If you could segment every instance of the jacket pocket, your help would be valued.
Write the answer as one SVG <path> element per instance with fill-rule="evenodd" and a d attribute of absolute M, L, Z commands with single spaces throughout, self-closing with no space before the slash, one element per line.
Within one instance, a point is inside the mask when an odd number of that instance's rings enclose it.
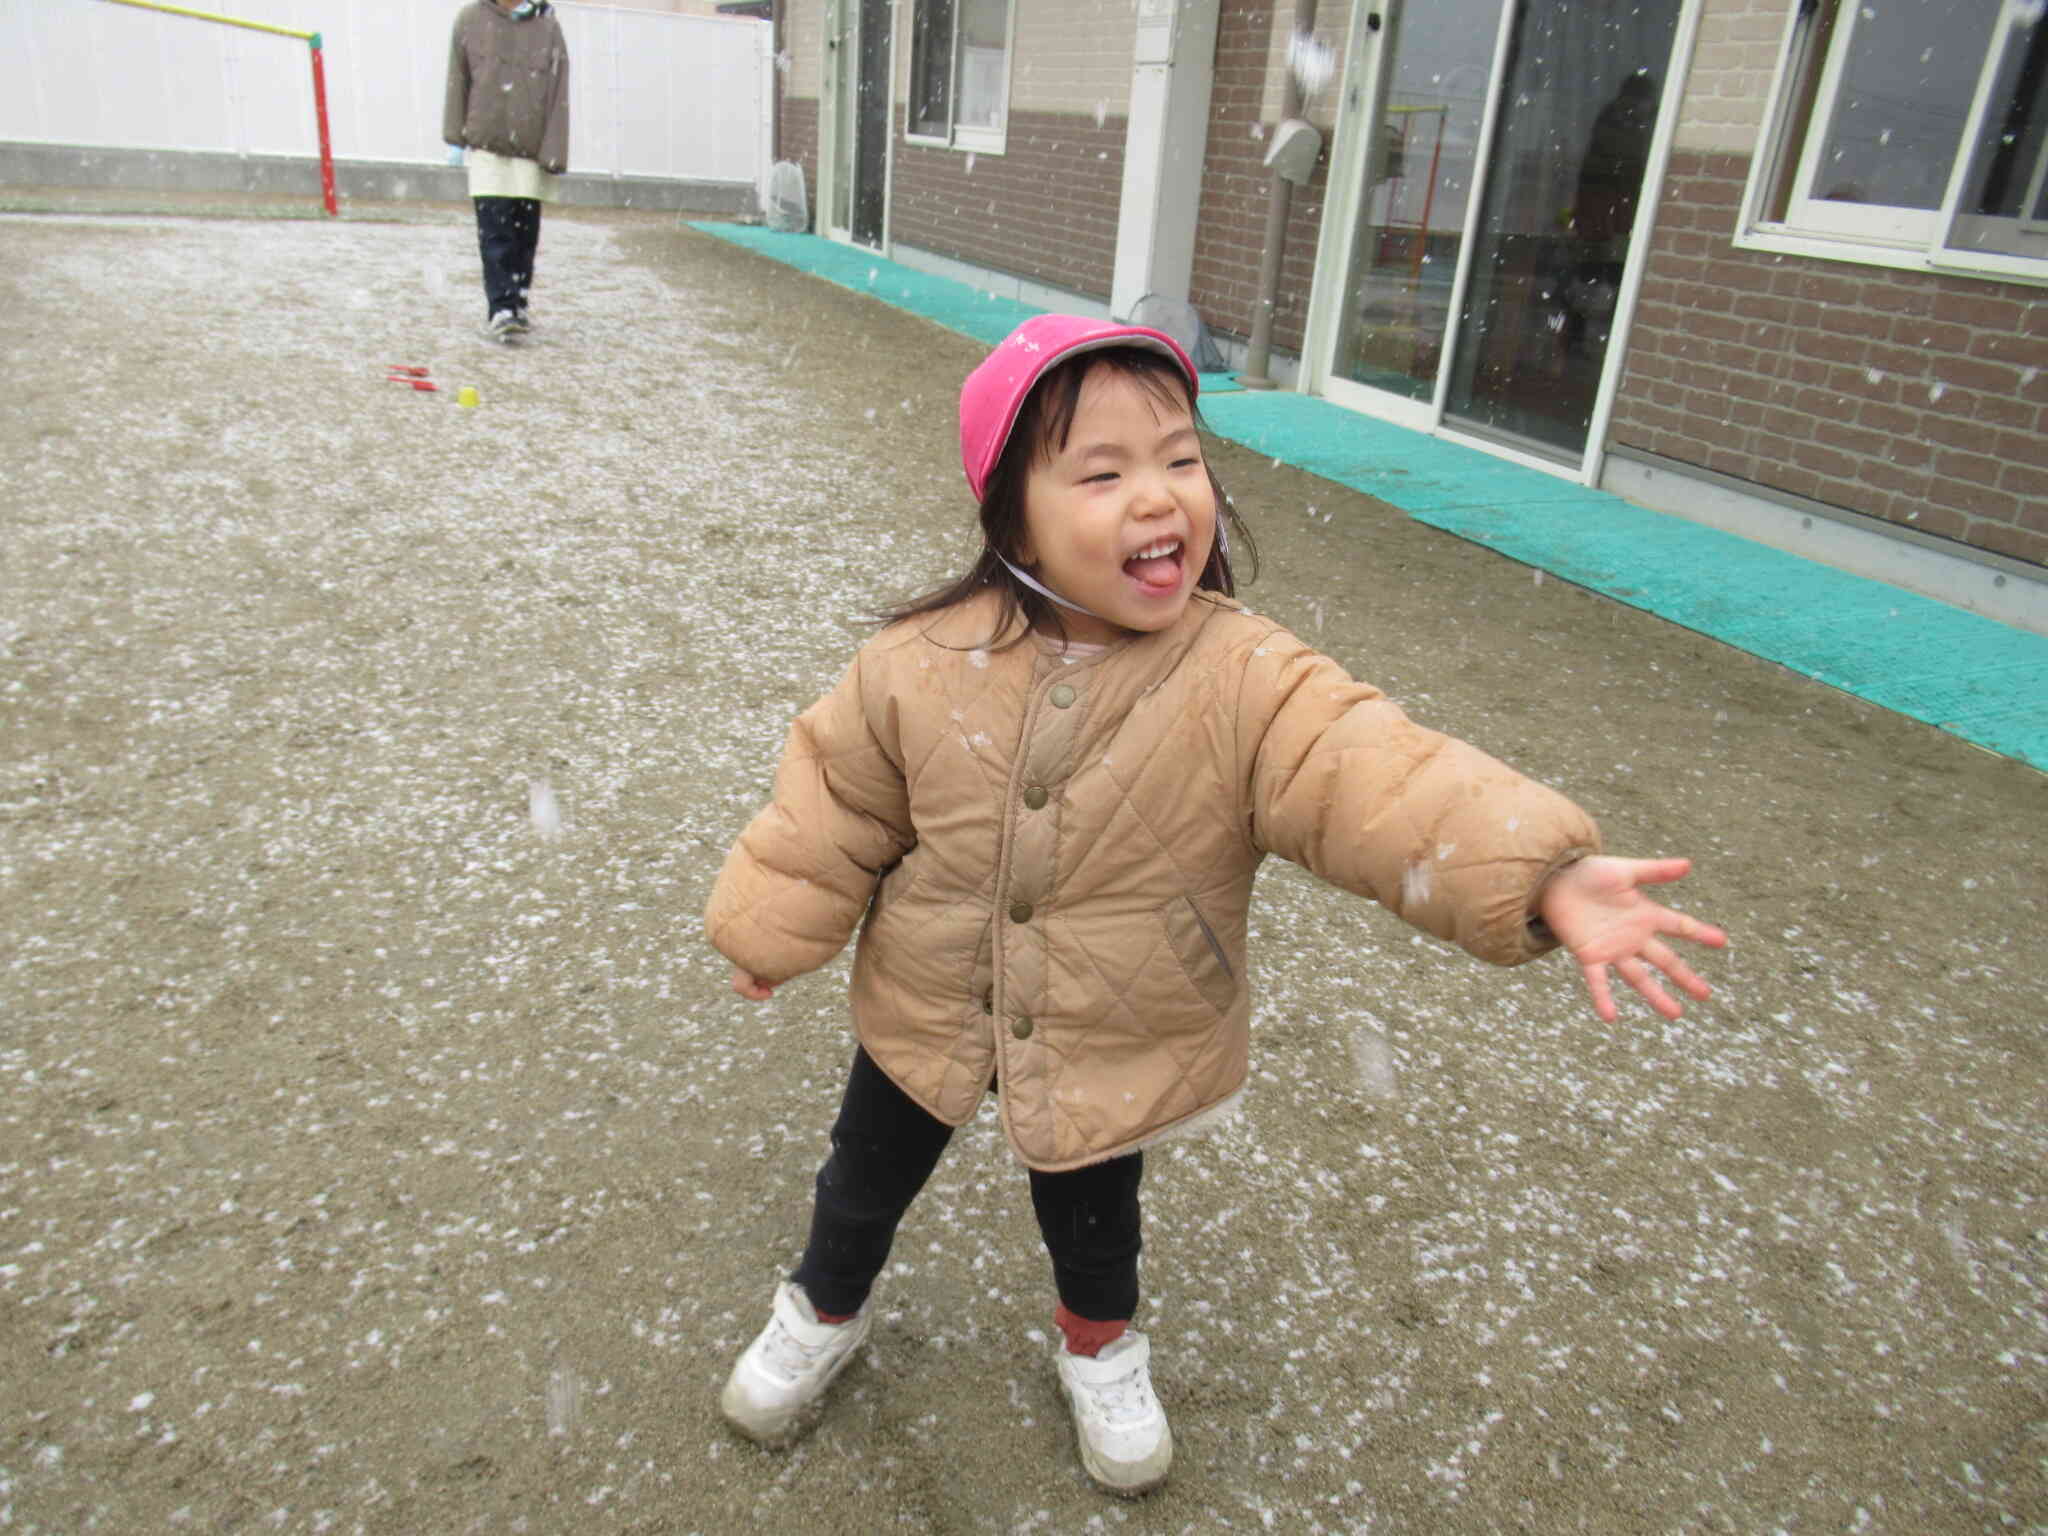
<path fill-rule="evenodd" d="M 1218 935 L 1190 896 L 1173 897 L 1160 911 L 1169 942 L 1185 974 L 1203 998 L 1220 1012 L 1228 1012 L 1237 1000 L 1240 985 Z"/>
<path fill-rule="evenodd" d="M 908 868 L 904 860 L 900 859 L 884 870 L 871 894 L 863 926 L 872 925 L 881 915 L 884 909 L 895 906 L 915 887 L 919 872 Z"/>

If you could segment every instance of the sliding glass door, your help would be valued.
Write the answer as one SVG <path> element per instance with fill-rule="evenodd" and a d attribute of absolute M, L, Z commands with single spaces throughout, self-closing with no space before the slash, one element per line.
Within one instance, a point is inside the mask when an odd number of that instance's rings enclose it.
<path fill-rule="evenodd" d="M 1346 212 L 1341 238 L 1322 247 L 1341 275 L 1311 315 L 1326 349 L 1317 377 L 1330 397 L 1410 425 L 1467 432 L 1549 460 L 1576 465 L 1588 446 L 1682 0 L 1411 0 L 1360 8 L 1354 23 L 1340 130 L 1353 138 L 1340 163 Z"/>
<path fill-rule="evenodd" d="M 1480 140 L 1501 0 L 1441 0 L 1375 8 L 1381 26 L 1360 29 L 1353 68 L 1372 77 L 1347 84 L 1347 92 L 1371 91 L 1378 107 L 1359 117 L 1365 162 L 1355 189 L 1355 217 L 1331 372 L 1334 377 L 1405 399 L 1431 403 L 1452 327 L 1454 282 L 1472 208 Z"/>
<path fill-rule="evenodd" d="M 1636 221 L 1677 18 L 1677 0 L 1654 0 L 1638 5 L 1578 0 L 1524 0 L 1511 20 L 1473 252 L 1452 355 L 1444 413 L 1447 423 L 1527 449 L 1576 461 L 1585 449 Z"/>

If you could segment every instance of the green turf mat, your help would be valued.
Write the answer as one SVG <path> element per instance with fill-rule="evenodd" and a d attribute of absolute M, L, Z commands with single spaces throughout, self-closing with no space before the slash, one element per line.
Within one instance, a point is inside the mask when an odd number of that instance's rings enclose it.
<path fill-rule="evenodd" d="M 993 347 L 1024 320 L 1044 311 L 1035 306 L 999 296 L 960 281 L 920 271 L 886 259 L 869 250 L 808 235 L 774 231 L 761 227 L 707 221 L 690 223 L 693 229 L 756 251 L 853 291 L 868 294 Z M 1202 395 L 1242 389 L 1228 372 L 1201 374 Z"/>

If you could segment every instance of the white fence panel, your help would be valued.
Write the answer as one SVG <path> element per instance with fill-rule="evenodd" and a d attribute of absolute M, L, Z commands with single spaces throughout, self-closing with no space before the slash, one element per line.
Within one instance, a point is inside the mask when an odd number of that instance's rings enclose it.
<path fill-rule="evenodd" d="M 581 5 L 560 10 L 572 60 L 572 141 L 572 159 L 623 175 L 661 176 L 675 174 L 660 167 L 683 163 L 703 167 L 694 174 L 703 179 L 758 184 L 766 174 L 764 133 L 773 106 L 769 88 L 770 32 L 766 23 Z"/>
<path fill-rule="evenodd" d="M 318 154 L 308 46 L 296 39 L 96 0 L 0 0 L 0 141 L 289 156 Z M 583 4 L 557 5 L 571 56 L 571 172 L 761 185 L 767 172 L 772 69 L 769 28 L 762 21 L 682 16 Z M 440 124 L 450 33 L 459 5 L 403 0 L 186 0 L 196 8 L 322 35 L 332 147 L 336 159 L 431 164 L 445 161 Z"/>

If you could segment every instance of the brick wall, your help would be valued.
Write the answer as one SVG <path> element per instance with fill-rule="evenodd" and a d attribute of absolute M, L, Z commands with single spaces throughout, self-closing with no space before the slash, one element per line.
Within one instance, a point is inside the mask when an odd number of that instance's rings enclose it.
<path fill-rule="evenodd" d="M 909 142 L 902 137 L 903 117 L 898 107 L 890 234 L 893 241 L 1106 301 L 1111 291 L 1122 181 L 1126 122 L 1122 116 L 1011 111 L 1003 155 L 977 154 Z"/>
<path fill-rule="evenodd" d="M 808 194 L 814 211 L 818 187 L 819 103 L 816 98 L 795 98 L 784 95 L 778 103 L 777 133 L 775 154 L 777 159 L 794 161 L 804 168 Z"/>
<path fill-rule="evenodd" d="M 786 93 L 816 101 L 822 89 L 826 0 L 776 0 L 774 21 L 778 87 Z"/>
<path fill-rule="evenodd" d="M 1128 114 L 1135 32 L 1133 7 L 1127 4 L 1104 4 L 1099 0 L 1012 0 L 1015 16 L 1009 110 L 1065 114 Z M 908 90 L 907 60 L 899 81 L 899 90 Z"/>
<path fill-rule="evenodd" d="M 1678 146 L 1708 152 L 1749 153 L 1763 130 L 1763 113 L 1794 6 L 1786 0 L 1704 0 L 1677 124 Z"/>
<path fill-rule="evenodd" d="M 1679 151 L 1668 171 L 1610 440 L 2037 564 L 2048 564 L 2048 318 L 2048 289 L 1737 249 L 1731 239 L 1748 166 L 1745 156 Z"/>
<path fill-rule="evenodd" d="M 1272 0 L 1235 5 L 1226 0 L 1220 14 L 1209 126 L 1189 297 L 1213 331 L 1245 337 L 1253 326 L 1271 177 L 1262 164 L 1272 123 L 1262 118 L 1271 77 Z M 1309 186 L 1293 188 L 1272 337 L 1275 348 L 1299 352 L 1313 278 L 1317 237 L 1326 193 L 1328 127 L 1324 124 L 1326 148 Z"/>
<path fill-rule="evenodd" d="M 912 142 L 903 137 L 903 106 L 895 108 L 896 140 L 889 236 L 898 243 L 1108 302 L 1112 283 L 1126 126 L 1123 118 L 1012 111 L 1003 154 L 968 152 Z M 819 102 L 785 95 L 779 105 L 777 157 L 803 166 L 816 229 L 818 222 Z"/>

